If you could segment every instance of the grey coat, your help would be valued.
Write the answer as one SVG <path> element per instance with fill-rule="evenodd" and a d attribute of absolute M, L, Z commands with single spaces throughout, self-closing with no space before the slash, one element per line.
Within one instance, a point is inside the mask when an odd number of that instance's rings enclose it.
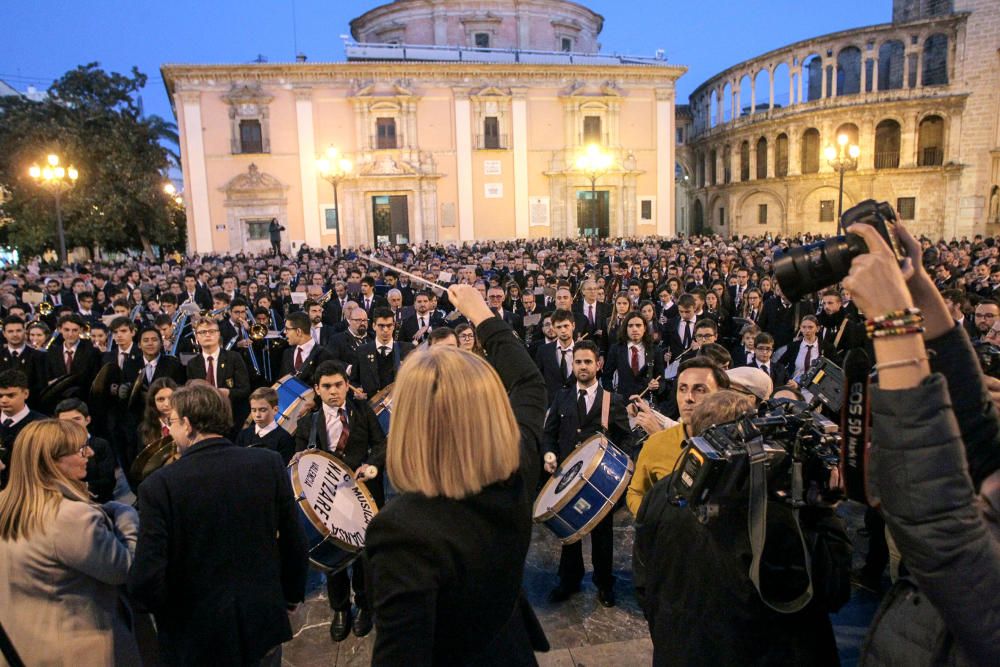
<path fill-rule="evenodd" d="M 875 390 L 873 404 L 874 444 L 869 481 L 912 579 L 899 581 L 880 606 L 862 654 L 862 665 L 1000 665 L 1000 505 L 1000 471 L 990 473 L 980 486 L 981 496 L 975 495 L 965 449 L 946 382 L 941 375 L 933 375 L 915 389 L 895 391 Z M 982 381 L 973 377 L 951 385 L 958 404 L 963 393 L 980 393 Z M 990 407 L 982 413 L 996 418 Z M 978 454 L 970 448 L 973 461 Z"/>
<path fill-rule="evenodd" d="M 0 541 L 0 619 L 26 665 L 68 666 L 93 665 L 141 665 L 125 606 L 119 598 L 119 586 L 125 583 L 132 562 L 138 530 L 138 516 L 134 509 L 118 503 L 107 504 L 114 520 L 99 506 L 63 497 L 54 520 L 43 531 L 26 540 Z"/>

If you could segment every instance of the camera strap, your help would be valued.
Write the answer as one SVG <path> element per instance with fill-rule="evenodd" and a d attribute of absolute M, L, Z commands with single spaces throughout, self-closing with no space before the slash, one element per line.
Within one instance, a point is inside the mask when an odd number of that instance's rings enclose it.
<path fill-rule="evenodd" d="M 808 583 L 804 591 L 796 598 L 787 602 L 770 601 L 764 594 L 760 586 L 760 566 L 766 539 L 767 513 L 767 485 L 765 473 L 766 456 L 761 438 L 750 440 L 746 445 L 750 461 L 749 480 L 749 500 L 748 527 L 752 556 L 749 576 L 762 601 L 769 607 L 781 613 L 794 613 L 805 607 L 813 597 L 813 591 L 810 556 L 798 518 L 798 509 L 792 510 L 794 524 L 800 541 Z"/>

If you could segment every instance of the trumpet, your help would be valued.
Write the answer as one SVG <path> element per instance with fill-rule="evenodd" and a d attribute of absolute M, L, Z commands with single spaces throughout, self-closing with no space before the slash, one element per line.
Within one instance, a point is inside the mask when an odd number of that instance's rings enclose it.
<path fill-rule="evenodd" d="M 43 301 L 38 304 L 37 309 L 40 316 L 45 317 L 49 315 L 53 312 L 54 308 L 53 304 L 47 301 Z"/>
<path fill-rule="evenodd" d="M 202 310 L 199 314 L 201 318 L 210 318 L 218 320 L 221 320 L 228 316 L 229 308 L 230 307 L 227 306 L 210 311 L 206 310 Z"/>
<path fill-rule="evenodd" d="M 92 336 L 91 325 L 89 324 L 85 324 L 82 330 L 80 335 L 80 339 L 85 340 L 91 340 Z"/>
<path fill-rule="evenodd" d="M 335 288 L 330 289 L 315 301 L 320 305 L 325 305 L 333 296 L 335 292 Z"/>

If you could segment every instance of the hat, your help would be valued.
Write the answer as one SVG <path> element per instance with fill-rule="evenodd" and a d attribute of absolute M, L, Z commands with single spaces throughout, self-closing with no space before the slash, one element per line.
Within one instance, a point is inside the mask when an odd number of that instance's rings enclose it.
<path fill-rule="evenodd" d="M 759 368 L 747 366 L 728 369 L 726 372 L 729 377 L 732 388 L 741 391 L 752 394 L 759 400 L 768 400 L 773 390 L 773 382 L 769 375 Z"/>

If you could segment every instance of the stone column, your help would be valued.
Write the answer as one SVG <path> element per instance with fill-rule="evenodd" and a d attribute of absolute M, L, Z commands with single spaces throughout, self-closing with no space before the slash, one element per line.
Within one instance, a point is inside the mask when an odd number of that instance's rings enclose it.
<path fill-rule="evenodd" d="M 212 235 L 212 227 L 207 180 L 207 168 L 205 158 L 200 101 L 200 93 L 196 91 L 185 91 L 176 93 L 176 97 L 180 102 L 180 109 L 184 130 L 186 168 L 184 172 L 188 226 L 188 251 L 203 254 L 215 250 Z"/>
<path fill-rule="evenodd" d="M 530 203 L 528 187 L 529 180 L 528 165 L 528 142 L 527 89 L 521 88 L 512 89 L 511 116 L 511 123 L 512 131 L 511 136 L 513 153 L 514 171 L 515 237 L 520 238 L 527 238 L 530 233 Z"/>
<path fill-rule="evenodd" d="M 903 116 L 900 131 L 900 168 L 914 167 L 916 165 L 917 123 L 915 113 L 911 112 Z"/>
<path fill-rule="evenodd" d="M 321 227 L 319 213 L 317 177 L 315 168 L 316 152 L 313 117 L 312 88 L 295 88 L 294 92 L 295 102 L 302 205 L 304 240 L 312 248 L 321 247 Z M 339 225 L 341 220 L 340 211 L 337 211 Z"/>
<path fill-rule="evenodd" d="M 468 90 L 463 88 L 454 88 L 453 93 L 454 99 L 456 162 L 458 189 L 458 215 L 459 241 L 470 241 L 475 238 L 474 221 L 474 204 L 472 188 L 472 145 L 471 106 Z"/>
<path fill-rule="evenodd" d="M 793 126 L 788 128 L 787 132 L 788 140 L 788 176 L 797 176 L 801 175 L 801 137 L 802 129 L 798 127 Z"/>
<path fill-rule="evenodd" d="M 674 201 L 675 195 L 675 89 L 671 87 L 655 89 L 656 107 L 656 183 L 657 195 L 655 216 L 657 234 L 664 236 L 672 236 L 676 234 L 675 205 Z"/>

